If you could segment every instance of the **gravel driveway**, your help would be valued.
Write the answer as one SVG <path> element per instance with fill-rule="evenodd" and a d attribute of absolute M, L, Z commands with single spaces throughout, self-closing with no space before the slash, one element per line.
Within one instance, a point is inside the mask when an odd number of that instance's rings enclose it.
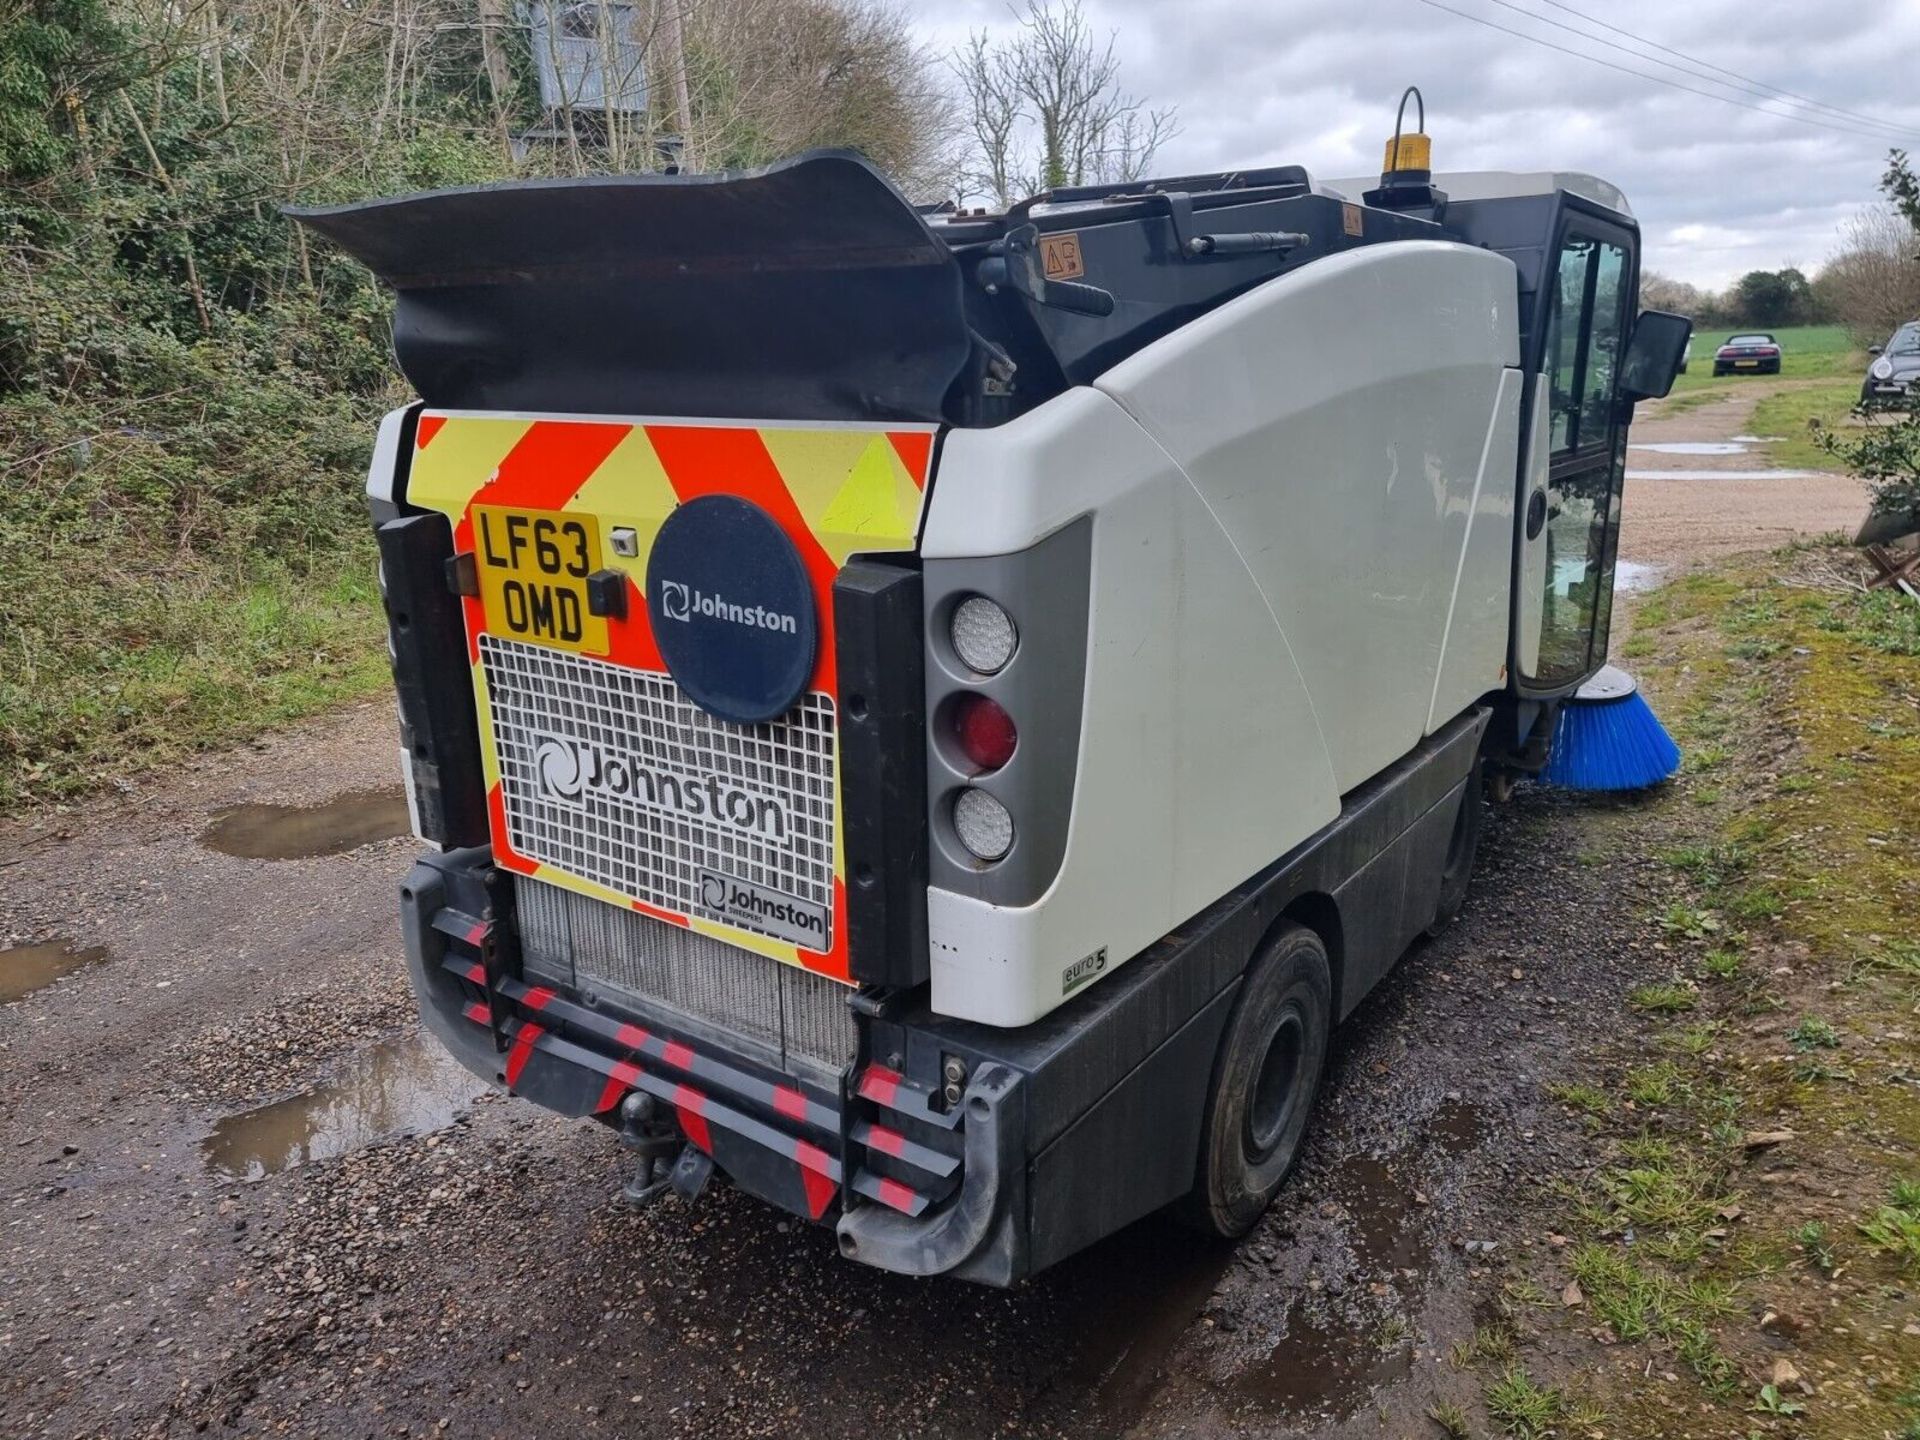
<path fill-rule="evenodd" d="M 1800 382 L 1743 381 L 1726 394 L 1682 411 L 1659 403 L 1643 407 L 1631 431 L 1620 550 L 1621 559 L 1667 573 L 1702 565 L 1737 553 L 1777 547 L 1799 537 L 1856 528 L 1868 505 L 1861 482 L 1840 474 L 1783 470 L 1769 458 L 1767 440 L 1751 434 L 1753 411 L 1762 397 Z"/>

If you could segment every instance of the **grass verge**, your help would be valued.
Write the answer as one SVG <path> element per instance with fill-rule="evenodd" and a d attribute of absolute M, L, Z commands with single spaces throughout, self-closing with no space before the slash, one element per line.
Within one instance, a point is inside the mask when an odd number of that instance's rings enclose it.
<path fill-rule="evenodd" d="M 141 575 L 68 553 L 13 590 L 0 636 L 0 812 L 27 804 L 69 799 L 122 777 L 176 761 L 188 753 L 233 743 L 349 699 L 371 694 L 387 683 L 381 615 L 371 539 L 311 557 L 308 563 L 176 561 Z"/>
<path fill-rule="evenodd" d="M 1851 555 L 1806 549 L 1683 580 L 1642 602 L 1634 632 L 1648 643 L 1636 669 L 1692 763 L 1664 797 L 1639 809 L 1596 805 L 1582 818 L 1585 845 L 1654 843 L 1667 879 L 1644 924 L 1664 971 L 1631 992 L 1624 1042 L 1600 1073 L 1554 1076 L 1548 1091 L 1594 1134 L 1594 1164 L 1564 1185 L 1560 1245 L 1529 1267 L 1528 1284 L 1563 1293 L 1562 1315 L 1518 1336 L 1512 1351 L 1458 1356 L 1483 1372 L 1487 1411 L 1506 1434 L 1578 1433 L 1578 1426 L 1542 1397 L 1536 1346 L 1598 1374 L 1591 1388 L 1612 1437 L 1920 1437 L 1920 1074 L 1914 1041 L 1920 999 L 1920 603 L 1833 583 Z"/>

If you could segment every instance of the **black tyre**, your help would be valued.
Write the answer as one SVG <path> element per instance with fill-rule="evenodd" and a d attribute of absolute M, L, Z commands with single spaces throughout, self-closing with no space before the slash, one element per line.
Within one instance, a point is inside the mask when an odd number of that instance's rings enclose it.
<path fill-rule="evenodd" d="M 1205 1233 L 1235 1239 L 1250 1230 L 1273 1199 L 1295 1162 L 1324 1073 L 1332 1015 L 1330 968 L 1325 947 L 1313 930 L 1283 921 L 1263 945 L 1248 970 L 1216 1058 L 1203 1129 L 1196 1184 L 1183 1209 L 1186 1222 Z"/>
<path fill-rule="evenodd" d="M 1485 800 L 1481 766 L 1477 761 L 1467 782 L 1450 836 L 1443 870 L 1437 910 L 1425 933 L 1435 938 L 1450 927 L 1461 909 L 1468 895 L 1484 818 Z"/>

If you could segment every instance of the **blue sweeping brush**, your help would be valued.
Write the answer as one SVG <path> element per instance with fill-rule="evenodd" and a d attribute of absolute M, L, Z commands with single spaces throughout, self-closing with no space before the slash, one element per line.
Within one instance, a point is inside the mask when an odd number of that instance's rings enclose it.
<path fill-rule="evenodd" d="M 1622 791 L 1647 788 L 1667 778 L 1679 767 L 1680 751 L 1638 691 L 1634 678 L 1610 664 L 1597 671 L 1561 708 L 1542 780 L 1548 784 L 1580 791 Z"/>

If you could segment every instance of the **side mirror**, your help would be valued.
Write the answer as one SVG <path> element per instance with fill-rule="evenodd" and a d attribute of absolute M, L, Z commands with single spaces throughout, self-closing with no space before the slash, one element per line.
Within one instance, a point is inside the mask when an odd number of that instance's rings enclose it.
<path fill-rule="evenodd" d="M 1650 310 L 1641 313 L 1635 325 L 1620 372 L 1619 393 L 1628 400 L 1663 398 L 1671 391 L 1692 333 L 1692 320 L 1680 315 Z"/>
<path fill-rule="evenodd" d="M 1868 346 L 1867 353 L 1872 356 L 1878 356 L 1883 353 L 1884 347 L 1878 344 Z"/>

